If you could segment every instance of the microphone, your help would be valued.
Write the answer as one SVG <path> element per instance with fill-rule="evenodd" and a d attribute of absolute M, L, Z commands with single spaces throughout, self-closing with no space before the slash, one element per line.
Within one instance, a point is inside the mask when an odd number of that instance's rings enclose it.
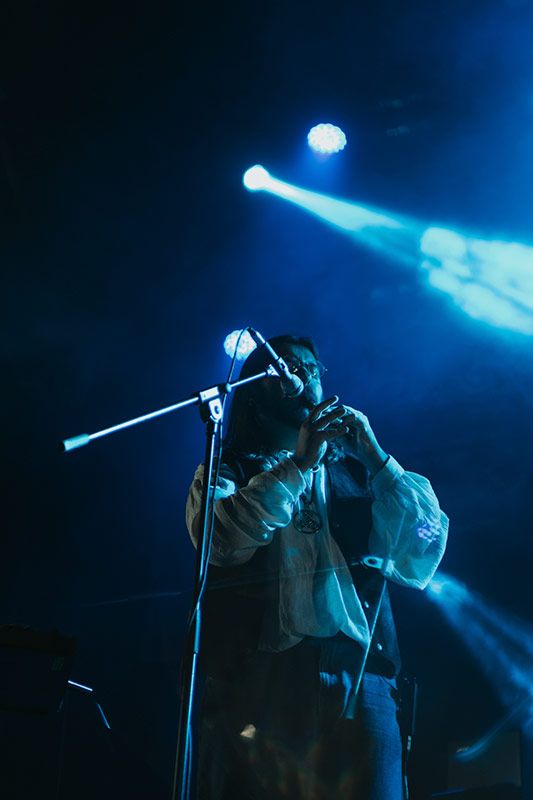
<path fill-rule="evenodd" d="M 286 398 L 295 398 L 302 394 L 304 390 L 304 384 L 298 375 L 290 372 L 286 363 L 275 351 L 259 332 L 249 326 L 247 330 L 251 337 L 258 347 L 264 346 L 272 359 L 273 366 L 280 380 L 282 391 Z"/>

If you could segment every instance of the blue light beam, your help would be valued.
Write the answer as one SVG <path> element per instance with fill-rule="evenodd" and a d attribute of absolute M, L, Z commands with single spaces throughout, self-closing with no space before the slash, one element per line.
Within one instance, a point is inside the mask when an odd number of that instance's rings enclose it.
<path fill-rule="evenodd" d="M 420 239 L 421 265 L 428 273 L 428 280 L 432 286 L 450 295 L 458 305 L 471 317 L 506 329 L 531 335 L 533 331 L 533 248 L 514 242 L 488 241 L 466 236 L 454 231 L 436 227 L 428 227 Z"/>
<path fill-rule="evenodd" d="M 454 578 L 439 572 L 428 586 L 427 595 L 437 606 L 447 621 L 460 637 L 479 664 L 503 705 L 519 717 L 522 724 L 527 725 L 533 718 L 533 630 L 530 625 L 491 605 L 479 595 Z"/>
<path fill-rule="evenodd" d="M 314 216 L 353 237 L 361 243 L 391 258 L 399 259 L 416 266 L 419 260 L 417 251 L 418 241 L 423 232 L 423 227 L 406 218 L 390 215 L 368 207 L 307 190 L 293 185 L 275 178 L 260 165 L 256 165 L 245 172 L 243 179 L 245 186 L 253 191 L 262 190 L 279 197 L 309 212 Z"/>
<path fill-rule="evenodd" d="M 405 266 L 421 268 L 429 286 L 450 296 L 455 304 L 473 319 L 516 333 L 533 335 L 533 248 L 520 243 L 482 239 L 452 230 L 425 224 L 419 221 L 307 190 L 274 178 L 262 167 L 257 165 L 246 172 L 243 180 L 248 189 L 266 191 L 300 207 L 333 227 L 349 235 L 356 241 Z"/>

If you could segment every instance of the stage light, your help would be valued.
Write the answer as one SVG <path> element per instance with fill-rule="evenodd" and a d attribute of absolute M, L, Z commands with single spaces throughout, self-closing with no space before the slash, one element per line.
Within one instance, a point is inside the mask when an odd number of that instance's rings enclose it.
<path fill-rule="evenodd" d="M 445 580 L 437 576 L 432 579 L 429 583 L 427 587 L 427 591 L 432 594 L 439 595 L 443 593 L 445 586 Z"/>
<path fill-rule="evenodd" d="M 447 621 L 462 639 L 497 692 L 502 703 L 524 725 L 531 721 L 531 678 L 533 647 L 533 630 L 529 624 L 488 603 L 485 599 L 458 580 L 439 571 L 428 586 L 427 596 L 435 603 Z"/>
<path fill-rule="evenodd" d="M 346 135 L 339 127 L 328 123 L 322 123 L 313 127 L 308 133 L 307 140 L 310 147 L 315 152 L 326 155 L 336 153 L 344 149 L 347 143 Z"/>
<path fill-rule="evenodd" d="M 450 295 L 458 306 L 472 317 L 499 327 L 527 334 L 533 334 L 533 248 L 519 243 L 483 240 L 467 236 L 444 228 L 430 227 L 425 230 L 420 240 L 421 266 L 427 270 L 430 285 Z"/>
<path fill-rule="evenodd" d="M 269 193 L 283 198 L 306 210 L 321 219 L 344 231 L 356 233 L 364 238 L 366 234 L 371 237 L 376 230 L 383 240 L 383 229 L 396 230 L 401 231 L 403 225 L 400 219 L 352 202 L 339 199 L 304 189 L 275 178 L 262 167 L 256 166 L 251 168 L 244 174 L 243 181 L 248 189 L 249 174 L 254 189 L 263 189 Z M 398 243 L 394 241 L 391 245 L 391 252 L 398 253 Z M 376 246 L 380 245 L 376 240 Z"/>
<path fill-rule="evenodd" d="M 249 173 L 253 189 L 263 189 L 300 207 L 323 221 L 352 236 L 355 241 L 404 266 L 424 269 L 429 287 L 450 296 L 457 307 L 474 319 L 516 333 L 533 335 L 533 247 L 520 243 L 476 238 L 458 231 L 426 225 L 415 219 L 390 213 L 301 188 L 273 177 L 261 167 L 257 166 L 246 171 L 244 181 L 247 187 Z"/>
<path fill-rule="evenodd" d="M 254 165 L 245 172 L 243 176 L 243 185 L 250 191 L 256 191 L 265 189 L 269 182 L 270 174 L 260 165 Z"/>
<path fill-rule="evenodd" d="M 251 352 L 255 349 L 256 345 L 249 333 L 246 330 L 242 335 L 239 342 L 236 356 L 237 360 L 242 361 L 246 359 Z M 226 336 L 224 343 L 224 349 L 227 355 L 232 359 L 241 333 L 241 330 L 236 330 Z"/>

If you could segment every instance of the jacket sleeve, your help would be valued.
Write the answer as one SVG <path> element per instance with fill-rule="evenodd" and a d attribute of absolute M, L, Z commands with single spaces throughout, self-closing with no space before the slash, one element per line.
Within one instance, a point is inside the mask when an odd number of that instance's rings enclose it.
<path fill-rule="evenodd" d="M 291 459 L 285 458 L 271 469 L 252 477 L 246 486 L 238 488 L 235 475 L 227 465 L 221 464 L 215 496 L 214 530 L 210 562 L 217 566 L 231 566 L 247 563 L 258 548 L 270 544 L 276 530 L 285 527 L 290 523 L 296 502 L 306 487 L 304 476 Z M 198 541 L 199 515 L 204 471 L 203 464 L 197 468 L 189 493 L 186 508 L 186 523 L 195 548 Z"/>
<path fill-rule="evenodd" d="M 406 471 L 390 456 L 388 462 L 377 474 L 371 483 L 374 500 L 372 508 L 373 524 L 370 540 L 370 553 L 384 559 L 382 571 L 385 576 L 396 583 L 413 588 L 423 589 L 429 583 L 441 560 L 446 546 L 449 523 L 448 517 L 441 509 L 430 483 L 426 478 L 415 473 Z"/>

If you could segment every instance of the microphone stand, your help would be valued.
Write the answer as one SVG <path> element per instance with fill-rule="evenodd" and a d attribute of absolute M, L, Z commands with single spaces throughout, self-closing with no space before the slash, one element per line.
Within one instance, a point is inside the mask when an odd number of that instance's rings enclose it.
<path fill-rule="evenodd" d="M 219 441 L 223 421 L 224 401 L 228 394 L 244 385 L 268 377 L 280 377 L 277 369 L 270 364 L 266 370 L 232 383 L 221 383 L 195 393 L 188 399 L 112 426 L 91 434 L 81 434 L 62 441 L 62 452 L 68 452 L 86 445 L 95 440 L 192 405 L 198 405 L 202 421 L 206 424 L 206 436 L 203 483 L 200 510 L 199 536 L 197 544 L 196 566 L 191 607 L 181 664 L 181 687 L 177 744 L 174 765 L 171 800 L 188 800 L 190 793 L 191 731 L 201 631 L 201 601 L 206 582 L 212 535 L 214 489 L 213 478 L 217 437 Z"/>

